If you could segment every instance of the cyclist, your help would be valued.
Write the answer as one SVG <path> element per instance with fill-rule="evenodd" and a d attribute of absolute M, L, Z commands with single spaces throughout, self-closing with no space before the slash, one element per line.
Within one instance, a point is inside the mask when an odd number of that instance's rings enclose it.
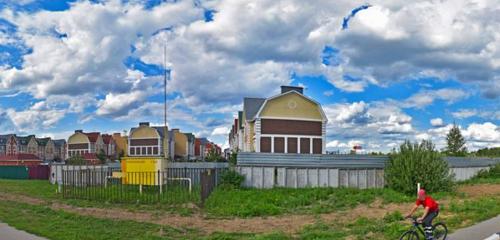
<path fill-rule="evenodd" d="M 439 205 L 434 199 L 427 195 L 424 189 L 420 189 L 418 192 L 418 197 L 415 205 L 407 216 L 408 218 L 412 216 L 415 211 L 416 211 L 421 204 L 424 208 L 424 213 L 421 217 L 416 220 L 423 224 L 425 236 L 427 240 L 433 240 L 433 235 L 432 222 L 434 218 L 438 216 L 439 212 Z"/>

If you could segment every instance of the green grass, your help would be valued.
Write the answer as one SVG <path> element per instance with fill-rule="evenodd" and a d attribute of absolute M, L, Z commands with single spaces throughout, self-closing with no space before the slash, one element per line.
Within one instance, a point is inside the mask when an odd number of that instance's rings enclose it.
<path fill-rule="evenodd" d="M 205 209 L 210 216 L 217 217 L 233 217 L 231 216 L 243 217 L 266 216 L 279 215 L 287 213 L 309 213 L 316 214 L 348 209 L 353 208 L 360 204 L 369 204 L 378 198 L 382 199 L 385 203 L 389 203 L 393 202 L 398 203 L 412 201 L 414 199 L 407 196 L 388 189 L 369 189 L 365 190 L 345 188 L 319 188 L 297 189 L 276 188 L 272 189 L 218 189 L 212 193 L 205 205 Z"/>
<path fill-rule="evenodd" d="M 119 203 L 113 200 L 111 195 L 106 198 L 106 195 L 95 191 L 97 195 L 93 195 L 93 199 L 86 199 L 82 196 L 72 196 L 75 198 L 63 198 L 62 194 L 57 193 L 57 185 L 51 185 L 47 180 L 16 180 L 0 179 L 0 193 L 12 193 L 44 200 L 50 202 L 59 202 L 74 206 L 83 207 L 108 208 L 121 208 L 134 211 L 139 210 L 161 211 L 177 213 L 183 215 L 189 215 L 197 211 L 191 206 L 183 204 L 190 202 L 197 204 L 199 201 L 198 189 L 193 189 L 193 194 L 188 194 L 184 191 L 175 191 L 171 194 L 162 196 L 161 202 L 145 204 L 148 201 L 153 202 L 152 198 L 158 197 L 154 194 L 149 195 L 146 193 L 141 196 L 138 193 L 138 189 L 130 190 L 127 201 Z M 72 192 L 76 195 L 79 192 Z"/>
<path fill-rule="evenodd" d="M 55 211 L 43 206 L 37 206 L 6 201 L 0 202 L 0 219 L 13 227 L 41 236 L 56 240 L 77 239 L 171 239 L 191 239 L 197 235 L 196 230 L 182 229 L 176 229 L 169 227 L 146 223 L 142 223 L 131 221 L 122 221 L 96 218 L 78 215 L 61 211 Z"/>
<path fill-rule="evenodd" d="M 0 179 L 0 192 L 5 192 L 18 194 L 28 196 L 45 200 L 56 200 L 62 198 L 57 192 L 57 185 L 52 185 L 46 180 L 18 180 Z"/>
<path fill-rule="evenodd" d="M 76 239 L 89 240 L 138 239 L 148 240 L 165 239 L 204 239 L 208 240 L 237 239 L 278 239 L 289 239 L 289 237 L 280 233 L 259 234 L 243 233 L 216 233 L 209 235 L 203 235 L 198 230 L 185 228 L 181 229 L 149 223 L 144 223 L 126 220 L 118 220 L 104 219 L 68 213 L 60 210 L 56 211 L 44 206 L 32 205 L 7 201 L 0 201 L 0 220 L 14 227 L 42 237 L 54 240 L 72 240 Z"/>
<path fill-rule="evenodd" d="M 305 227 L 295 235 L 291 236 L 280 232 L 274 232 L 263 234 L 219 232 L 207 235 L 196 229 L 180 229 L 154 224 L 131 221 L 122 221 L 83 216 L 58 210 L 53 210 L 41 205 L 32 205 L 3 201 L 0 205 L 0 220 L 20 229 L 52 239 L 208 239 L 212 240 L 245 239 L 251 240 L 284 239 L 343 239 L 348 237 L 352 239 L 396 239 L 410 226 L 409 222 L 402 219 L 402 213 L 392 211 L 382 219 L 374 219 L 362 217 L 350 222 L 342 222 L 335 220 L 325 222 L 319 219 L 313 224 Z M 217 189 L 207 201 L 205 211 L 212 217 L 241 217 L 264 216 L 287 214 L 316 214 L 350 209 L 362 204 L 368 204 L 378 199 L 386 203 L 396 203 L 413 202 L 414 198 L 386 189 L 373 189 L 365 190 L 342 188 L 328 188 L 290 189 L 279 188 L 275 189 Z M 452 199 L 464 199 L 464 196 L 448 193 L 431 194 L 439 200 L 444 199 L 451 200 L 451 204 L 441 206 L 441 214 L 437 221 L 445 221 L 451 231 L 500 215 L 500 196 L 492 196 L 467 200 L 459 203 Z M 135 204 L 114 204 L 103 202 L 62 199 L 56 192 L 56 187 L 44 181 L 0 180 L 0 192 L 16 193 L 46 200 L 91 207 L 104 207 L 123 208 L 128 210 L 149 209 L 159 212 L 166 211 L 182 211 L 182 207 L 176 210 L 171 210 L 160 204 L 145 205 Z"/>

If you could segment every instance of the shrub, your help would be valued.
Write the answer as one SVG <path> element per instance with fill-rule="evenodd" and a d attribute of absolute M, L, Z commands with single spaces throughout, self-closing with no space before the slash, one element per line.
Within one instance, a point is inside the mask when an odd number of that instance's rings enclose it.
<path fill-rule="evenodd" d="M 86 165 L 86 161 L 85 160 L 82 156 L 78 155 L 76 155 L 71 157 L 67 160 L 67 164 L 70 165 Z"/>
<path fill-rule="evenodd" d="M 488 170 L 482 170 L 472 179 L 500 179 L 500 163 L 493 166 Z"/>
<path fill-rule="evenodd" d="M 230 156 L 229 157 L 229 163 L 234 166 L 237 164 L 237 152 L 231 152 Z"/>
<path fill-rule="evenodd" d="M 446 191 L 452 190 L 453 184 L 453 177 L 450 173 L 447 163 L 436 150 L 432 142 L 423 140 L 421 143 L 413 143 L 406 141 L 400 146 L 399 151 L 391 154 L 390 159 L 385 170 L 385 177 L 387 186 L 397 191 L 409 194 L 415 194 L 417 183 L 421 183 L 421 187 L 425 189 L 429 192 Z"/>
<path fill-rule="evenodd" d="M 222 186 L 226 187 L 235 188 L 240 188 L 244 180 L 244 176 L 233 170 L 229 170 L 224 172 L 221 175 L 221 182 L 220 182 Z"/>

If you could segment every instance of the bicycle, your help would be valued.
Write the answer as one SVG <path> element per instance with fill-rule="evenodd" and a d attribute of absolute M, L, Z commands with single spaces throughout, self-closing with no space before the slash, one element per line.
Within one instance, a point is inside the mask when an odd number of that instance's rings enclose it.
<path fill-rule="evenodd" d="M 423 229 L 421 223 L 418 222 L 416 217 L 413 216 L 409 218 L 412 220 L 412 227 L 408 230 L 401 236 L 400 240 L 419 240 L 420 238 L 418 233 L 420 232 L 420 234 L 424 236 L 423 240 L 424 238 L 425 240 L 425 234 Z M 445 240 L 447 236 L 448 231 L 446 226 L 443 222 L 439 222 L 435 224 L 433 224 L 433 235 L 435 240 Z"/>

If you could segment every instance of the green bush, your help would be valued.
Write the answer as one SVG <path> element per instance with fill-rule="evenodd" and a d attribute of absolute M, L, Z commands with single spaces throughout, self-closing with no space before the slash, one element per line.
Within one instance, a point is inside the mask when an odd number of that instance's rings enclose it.
<path fill-rule="evenodd" d="M 415 194 L 417 183 L 421 183 L 421 187 L 425 189 L 429 192 L 447 191 L 451 191 L 453 187 L 453 177 L 450 173 L 447 163 L 436 150 L 432 142 L 423 140 L 421 143 L 413 143 L 406 141 L 400 146 L 399 151 L 391 154 L 390 159 L 385 170 L 385 178 L 387 186 L 397 191 L 408 194 Z"/>
<path fill-rule="evenodd" d="M 86 165 L 87 163 L 83 157 L 79 155 L 76 155 L 71 157 L 67 160 L 67 164 L 70 165 Z"/>
<path fill-rule="evenodd" d="M 492 167 L 488 170 L 482 170 L 472 179 L 500 179 L 500 163 Z"/>
<path fill-rule="evenodd" d="M 229 170 L 222 173 L 220 178 L 221 178 L 220 184 L 225 187 L 236 188 L 240 188 L 244 180 L 244 176 L 233 170 Z"/>

